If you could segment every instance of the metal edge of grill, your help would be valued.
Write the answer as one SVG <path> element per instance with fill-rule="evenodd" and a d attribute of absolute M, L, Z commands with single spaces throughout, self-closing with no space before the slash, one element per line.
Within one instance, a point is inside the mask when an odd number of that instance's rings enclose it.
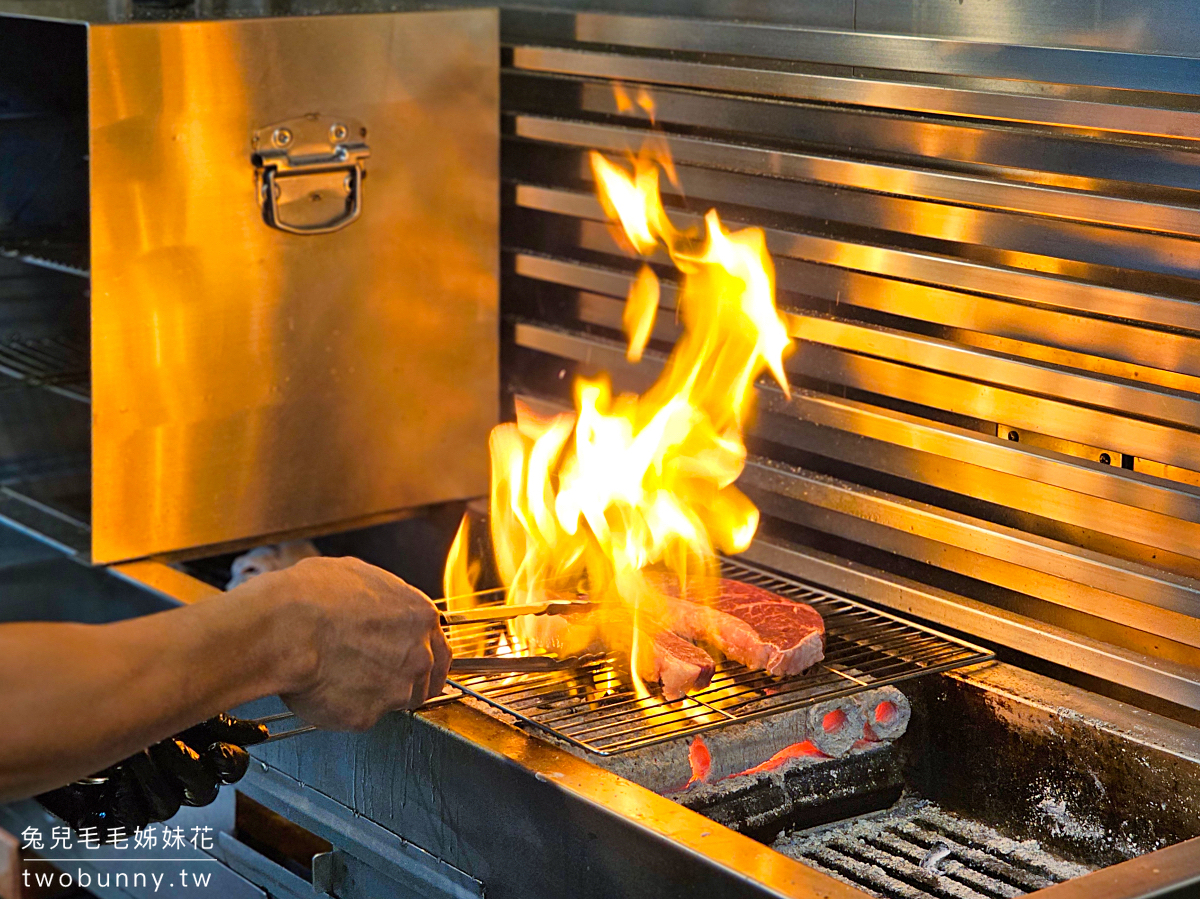
<path fill-rule="evenodd" d="M 575 747 L 605 757 L 738 723 L 747 722 L 872 689 L 992 660 L 992 651 L 846 598 L 744 563 L 722 560 L 722 575 L 811 605 L 821 613 L 826 625 L 826 656 L 815 671 L 779 679 L 727 660 L 719 663 L 710 686 L 677 700 L 637 697 L 628 681 L 625 660 L 613 654 L 569 671 L 533 674 L 482 674 L 451 678 L 450 683 L 465 694 Z M 503 625 L 493 625 L 451 635 L 452 646 L 486 643 L 485 655 L 495 654 L 502 638 L 513 641 Z"/>

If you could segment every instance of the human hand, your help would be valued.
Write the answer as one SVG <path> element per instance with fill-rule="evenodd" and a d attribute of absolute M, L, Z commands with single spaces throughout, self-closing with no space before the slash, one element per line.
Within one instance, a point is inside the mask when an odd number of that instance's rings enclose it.
<path fill-rule="evenodd" d="M 307 722 L 326 729 L 360 731 L 368 729 L 386 712 L 398 709 L 414 709 L 443 690 L 452 654 L 440 626 L 438 610 L 429 598 L 394 575 L 354 558 L 308 558 L 285 570 L 261 575 L 238 589 L 254 593 L 276 606 L 277 614 L 293 617 L 296 626 L 290 639 L 296 641 L 295 670 L 280 693 L 292 712 Z"/>

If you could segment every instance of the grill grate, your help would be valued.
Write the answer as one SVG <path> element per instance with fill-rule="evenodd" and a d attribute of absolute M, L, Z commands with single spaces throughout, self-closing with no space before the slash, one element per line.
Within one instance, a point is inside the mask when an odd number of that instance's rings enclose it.
<path fill-rule="evenodd" d="M 747 721 L 927 674 L 940 672 L 992 659 L 990 652 L 857 603 L 739 563 L 724 562 L 723 575 L 811 605 L 823 616 L 826 628 L 826 658 L 815 670 L 789 678 L 776 678 L 729 661 L 719 663 L 709 688 L 669 702 L 659 695 L 639 699 L 632 687 L 624 660 L 614 656 L 601 657 L 572 670 L 534 674 L 486 674 L 455 677 L 453 682 L 460 690 L 580 748 L 606 756 L 738 722 Z M 450 637 L 455 655 L 494 655 L 507 642 L 514 651 L 524 654 L 503 625 L 451 628 Z"/>
<path fill-rule="evenodd" d="M 89 277 L 88 264 L 88 241 L 62 241 L 34 239 L 19 239 L 10 234 L 0 239 L 0 257 L 4 257 L 19 260 L 28 264 L 85 278 Z"/>
<path fill-rule="evenodd" d="M 77 400 L 88 402 L 90 395 L 90 369 L 87 346 L 65 338 L 55 337 L 14 338 L 0 342 L 0 373 L 34 386 L 43 387 Z"/>
<path fill-rule="evenodd" d="M 1034 892 L 1091 872 L 1090 868 L 1055 857 L 1033 840 L 1014 841 L 983 824 L 959 817 L 925 800 L 905 802 L 886 812 L 778 838 L 773 849 L 885 899 L 1006 899 Z"/>

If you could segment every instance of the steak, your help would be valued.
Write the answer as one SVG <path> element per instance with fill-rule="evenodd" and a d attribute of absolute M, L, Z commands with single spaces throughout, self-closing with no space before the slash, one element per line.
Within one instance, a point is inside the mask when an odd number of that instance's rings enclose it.
<path fill-rule="evenodd" d="M 784 598 L 766 590 L 729 579 L 721 579 L 710 602 L 704 603 L 675 598 L 667 600 L 667 624 L 671 631 L 688 639 L 712 644 L 728 657 L 753 669 L 763 670 L 775 676 L 797 674 L 821 660 L 824 655 L 824 623 L 819 613 L 809 605 Z"/>
<path fill-rule="evenodd" d="M 651 635 L 644 630 L 639 645 L 637 673 L 645 681 L 661 683 L 664 697 L 669 700 L 679 699 L 691 691 L 708 687 L 715 670 L 714 660 L 702 649 L 685 640 L 668 630 L 661 630 Z"/>

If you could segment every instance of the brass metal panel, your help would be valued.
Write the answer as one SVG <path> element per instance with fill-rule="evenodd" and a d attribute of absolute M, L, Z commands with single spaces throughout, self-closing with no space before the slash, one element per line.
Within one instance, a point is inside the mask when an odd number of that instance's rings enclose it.
<path fill-rule="evenodd" d="M 498 407 L 498 18 L 493 10 L 94 26 L 89 49 L 92 179 L 93 559 L 112 561 L 331 523 L 486 491 L 486 437 Z M 333 233 L 297 236 L 266 225 L 256 188 L 250 136 L 258 129 L 312 113 L 361 121 L 369 147 L 359 220 Z"/>
<path fill-rule="evenodd" d="M 209 584 L 192 577 L 186 573 L 161 562 L 150 560 L 142 560 L 114 565 L 109 569 L 117 576 L 135 585 L 184 604 L 191 604 L 220 594 L 221 590 Z"/>

